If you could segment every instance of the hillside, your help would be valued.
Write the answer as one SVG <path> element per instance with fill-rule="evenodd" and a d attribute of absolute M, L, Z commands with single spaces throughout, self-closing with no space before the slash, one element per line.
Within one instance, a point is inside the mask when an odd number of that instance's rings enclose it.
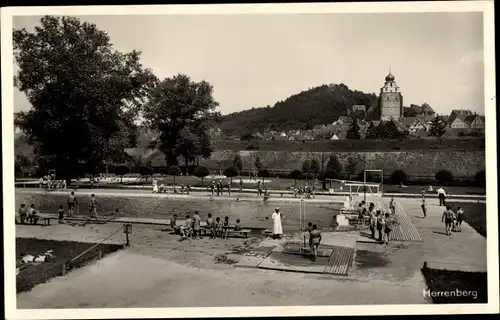
<path fill-rule="evenodd" d="M 376 103 L 378 97 L 373 93 L 369 94 L 359 91 L 349 89 L 345 84 L 332 84 L 328 85 L 324 85 L 310 89 L 291 96 L 283 101 L 277 102 L 273 107 L 257 108 L 234 113 L 224 116 L 221 123 L 221 128 L 226 135 L 236 135 L 240 136 L 248 133 L 257 132 L 262 132 L 267 130 L 284 131 L 296 129 L 311 129 L 314 125 L 330 123 L 338 119 L 339 116 L 346 116 L 349 109 L 354 105 L 364 105 L 368 108 Z"/>

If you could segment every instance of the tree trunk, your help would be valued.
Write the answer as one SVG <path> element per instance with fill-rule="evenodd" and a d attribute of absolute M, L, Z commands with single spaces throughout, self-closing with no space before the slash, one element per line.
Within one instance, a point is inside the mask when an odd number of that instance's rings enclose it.
<path fill-rule="evenodd" d="M 201 178 L 201 186 L 203 187 L 204 182 L 204 178 Z"/>
<path fill-rule="evenodd" d="M 175 186 L 176 180 L 175 182 L 176 178 L 175 180 L 176 176 L 174 174 L 173 178 L 173 182 Z"/>
<path fill-rule="evenodd" d="M 121 177 L 120 184 L 124 183 L 123 182 L 123 174 Z"/>

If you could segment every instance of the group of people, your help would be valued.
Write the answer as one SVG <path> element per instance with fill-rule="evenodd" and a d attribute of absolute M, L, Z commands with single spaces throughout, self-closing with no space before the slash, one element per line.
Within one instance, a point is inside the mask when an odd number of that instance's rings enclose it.
<path fill-rule="evenodd" d="M 462 224 L 464 217 L 464 210 L 460 207 L 458 207 L 456 212 L 455 212 L 450 208 L 452 207 L 448 205 L 447 204 L 446 209 L 443 213 L 441 221 L 445 223 L 445 229 L 446 235 L 451 235 L 452 232 L 461 232 L 462 230 Z"/>
<path fill-rule="evenodd" d="M 315 198 L 315 194 L 316 188 L 314 184 L 311 188 L 308 184 L 303 185 L 305 186 L 299 187 L 293 186 L 292 189 L 294 198 L 297 198 L 298 196 L 308 198 Z"/>
<path fill-rule="evenodd" d="M 55 180 L 55 175 L 53 174 L 49 174 L 44 176 L 39 179 L 39 187 L 42 188 L 44 187 L 48 189 L 46 190 L 59 189 L 66 189 L 67 187 L 67 183 L 65 179 L 59 180 Z"/>
<path fill-rule="evenodd" d="M 64 223 L 65 217 L 73 217 L 75 213 L 75 209 L 77 209 L 79 204 L 74 191 L 71 192 L 66 201 L 68 209 L 67 215 L 65 214 L 64 205 L 60 205 L 58 211 L 58 219 L 60 223 Z M 35 204 L 31 204 L 31 205 L 28 209 L 25 204 L 21 204 L 18 212 L 21 224 L 27 223 L 34 224 L 38 223 L 39 217 L 35 208 Z M 89 205 L 89 217 L 92 219 L 98 219 L 97 208 L 97 200 L 95 194 L 92 194 L 90 198 Z M 119 211 L 116 209 L 115 213 Z M 16 220 L 17 223 L 17 217 Z"/>
<path fill-rule="evenodd" d="M 170 226 L 174 229 L 175 232 L 181 234 L 181 240 L 189 238 L 196 239 L 201 237 L 202 221 L 198 211 L 195 211 L 193 215 L 186 215 L 184 223 L 180 225 L 177 224 L 177 214 L 174 214 L 170 222 Z M 214 239 L 217 237 L 227 238 L 229 229 L 237 231 L 241 230 L 241 223 L 240 219 L 237 219 L 235 224 L 231 226 L 228 215 L 221 221 L 220 217 L 213 218 L 211 213 L 208 213 L 205 226 L 203 228 L 210 233 L 210 239 Z"/>
<path fill-rule="evenodd" d="M 167 188 L 163 183 L 163 182 L 160 184 L 158 184 L 158 182 L 155 178 L 152 183 L 153 189 L 153 193 L 165 193 L 167 192 Z M 189 194 L 191 191 L 191 186 L 188 184 L 185 186 L 182 184 L 179 191 L 175 186 L 173 186 L 173 190 L 174 194 L 179 194 L 177 193 L 185 194 L 183 193 Z"/>
<path fill-rule="evenodd" d="M 393 197 L 391 200 L 389 206 L 390 210 L 385 212 L 380 208 L 377 209 L 374 203 L 370 203 L 367 208 L 365 201 L 361 201 L 359 205 L 358 212 L 358 221 L 361 223 L 365 223 L 365 220 L 369 225 L 370 230 L 372 238 L 383 244 L 389 244 L 390 239 L 390 235 L 393 229 L 398 223 L 395 218 L 396 210 L 396 205 Z"/>
<path fill-rule="evenodd" d="M 18 211 L 20 219 L 19 222 L 22 224 L 28 223 L 31 224 L 37 224 L 39 217 L 35 208 L 35 204 L 31 204 L 28 208 L 25 204 L 21 204 L 19 209 Z M 16 218 L 16 222 L 17 224 L 17 220 Z"/>

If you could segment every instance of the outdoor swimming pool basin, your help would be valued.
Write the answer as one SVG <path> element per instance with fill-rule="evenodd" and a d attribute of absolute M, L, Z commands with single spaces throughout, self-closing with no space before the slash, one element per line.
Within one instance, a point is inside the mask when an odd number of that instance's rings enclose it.
<path fill-rule="evenodd" d="M 188 197 L 184 199 L 153 197 L 147 194 L 143 196 L 130 196 L 126 194 L 109 196 L 97 194 L 98 206 L 98 215 L 109 215 L 119 208 L 119 216 L 126 217 L 137 217 L 155 219 L 169 219 L 176 213 L 181 220 L 187 214 L 191 214 L 197 209 L 204 220 L 209 212 L 215 217 L 222 217 L 229 216 L 232 222 L 239 218 L 243 226 L 255 228 L 271 228 L 271 221 L 265 219 L 270 216 L 276 207 L 280 207 L 283 217 L 282 223 L 285 231 L 294 231 L 299 229 L 300 219 L 300 202 L 283 200 L 266 202 L 260 201 L 243 201 L 237 202 L 232 199 L 222 197 L 212 200 Z M 65 211 L 67 212 L 66 202 L 67 194 L 42 193 L 16 190 L 16 211 L 21 203 L 28 205 L 34 204 L 40 213 L 56 213 L 60 205 L 64 205 Z M 323 227 L 330 227 L 334 212 L 340 208 L 342 204 L 316 203 L 305 202 L 307 221 L 319 224 Z M 89 196 L 76 193 L 79 204 L 79 215 L 88 215 Z"/>

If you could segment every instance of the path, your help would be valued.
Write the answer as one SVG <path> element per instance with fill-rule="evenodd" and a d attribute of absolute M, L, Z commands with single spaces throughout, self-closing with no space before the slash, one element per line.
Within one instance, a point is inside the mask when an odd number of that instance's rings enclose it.
<path fill-rule="evenodd" d="M 30 292 L 22 293 L 17 296 L 17 308 L 75 308 L 176 307 L 279 306 L 316 305 L 393 304 L 425 303 L 421 290 L 415 289 L 415 283 L 421 279 L 412 279 L 406 283 L 395 284 L 385 281 L 355 282 L 345 282 L 322 277 L 299 274 L 245 269 L 208 270 L 204 268 L 187 268 L 183 265 L 163 259 L 136 253 L 131 248 L 111 255 L 88 267 L 76 270 L 63 277 L 56 278 L 45 284 L 38 285 Z"/>
<path fill-rule="evenodd" d="M 385 273 L 385 269 L 358 270 L 355 278 L 338 278 L 325 275 L 313 275 L 256 269 L 240 269 L 228 264 L 217 264 L 213 258 L 219 255 L 226 255 L 228 260 L 238 261 L 261 240 L 256 238 L 243 239 L 239 238 L 190 240 L 179 242 L 177 236 L 173 236 L 158 227 L 136 225 L 131 236 L 131 247 L 106 257 L 95 264 L 73 271 L 66 275 L 37 286 L 30 292 L 22 293 L 17 296 L 19 308 L 144 307 L 155 307 L 192 306 L 193 302 L 198 306 L 240 306 L 305 305 L 388 304 L 429 303 L 423 297 L 423 279 L 419 272 L 412 271 L 398 277 L 373 278 L 372 273 Z M 16 226 L 16 235 L 20 237 L 91 242 L 100 240 L 117 229 L 115 224 L 82 226 L 56 225 L 48 227 Z M 124 243 L 124 234 L 118 233 L 106 242 L 111 243 Z M 391 270 L 399 270 L 394 265 Z"/>
<path fill-rule="evenodd" d="M 441 269 L 446 269 L 466 271 L 486 271 L 487 263 L 486 257 L 487 253 L 486 238 L 481 235 L 468 224 L 463 221 L 462 228 L 462 233 L 457 233 L 453 232 L 451 236 L 446 236 L 443 223 L 440 220 L 445 208 L 438 205 L 436 201 L 429 200 L 427 206 L 427 218 L 423 219 L 419 201 L 407 199 L 398 199 L 398 210 L 404 209 L 415 225 L 423 240 L 422 255 L 422 262 L 427 261 L 430 267 Z"/>

